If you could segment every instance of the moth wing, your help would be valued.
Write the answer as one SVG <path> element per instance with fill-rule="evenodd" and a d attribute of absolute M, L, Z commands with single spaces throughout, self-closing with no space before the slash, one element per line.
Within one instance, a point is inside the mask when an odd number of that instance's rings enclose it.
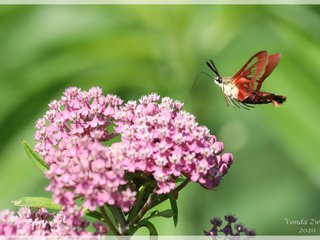
<path fill-rule="evenodd" d="M 241 101 L 245 100 L 252 92 L 254 89 L 255 82 L 258 80 L 262 73 L 262 78 L 264 75 L 264 71 L 266 66 L 268 62 L 268 56 L 267 51 L 260 51 L 250 58 L 242 68 L 232 77 L 232 81 L 237 87 L 239 91 L 238 92 L 238 100 Z M 263 77 L 265 78 L 271 73 L 271 71 L 267 76 Z M 263 79 L 260 84 L 261 85 L 263 81 Z"/>
<path fill-rule="evenodd" d="M 259 91 L 261 87 L 264 80 L 271 74 L 278 64 L 281 58 L 281 54 L 277 53 L 268 56 L 268 61 L 263 74 L 261 77 L 256 80 L 257 85 L 255 90 L 258 91 Z"/>
<path fill-rule="evenodd" d="M 259 76 L 263 70 L 267 62 L 268 56 L 267 51 L 260 51 L 250 58 L 246 63 L 232 78 L 233 78 L 235 82 L 241 77 L 246 77 L 244 78 L 252 79 L 255 77 Z"/>

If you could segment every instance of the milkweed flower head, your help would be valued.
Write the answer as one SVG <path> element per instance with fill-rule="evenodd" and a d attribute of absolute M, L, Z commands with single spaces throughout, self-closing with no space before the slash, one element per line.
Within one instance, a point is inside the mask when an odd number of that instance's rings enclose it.
<path fill-rule="evenodd" d="M 60 100 L 54 100 L 49 105 L 49 109 L 42 118 L 37 121 L 35 138 L 37 142 L 35 149 L 44 159 L 49 168 L 45 173 L 50 182 L 46 190 L 52 191 L 54 201 L 62 206 L 62 212 L 66 225 L 83 229 L 86 225 L 81 219 L 87 210 L 94 211 L 107 205 L 117 207 L 124 212 L 128 212 L 135 203 L 137 192 L 143 183 L 156 182 L 156 186 L 153 190 L 152 194 L 167 194 L 176 188 L 176 178 L 184 178 L 186 182 L 195 182 L 208 189 L 216 188 L 222 178 L 228 171 L 233 161 L 231 153 L 223 153 L 224 145 L 211 134 L 208 128 L 197 123 L 195 116 L 183 110 L 183 104 L 168 97 L 161 97 L 154 93 L 140 98 L 139 101 L 129 101 L 125 103 L 118 97 L 114 95 L 103 95 L 100 88 L 95 87 L 86 91 L 73 87 L 66 90 Z M 105 144 L 119 134 L 121 141 L 110 144 Z M 104 231 L 98 222 L 94 224 L 98 232 Z"/>
<path fill-rule="evenodd" d="M 152 176 L 157 182 L 157 193 L 162 194 L 169 193 L 176 185 L 174 181 L 177 177 L 184 176 L 188 177 L 192 182 L 197 182 L 206 188 L 211 189 L 217 187 L 222 176 L 226 174 L 232 162 L 232 155 L 228 153 L 221 155 L 224 147 L 222 142 L 218 142 L 215 136 L 210 134 L 209 128 L 200 125 L 196 122 L 195 116 L 183 110 L 183 104 L 168 97 L 161 98 L 156 94 L 151 94 L 143 97 L 138 101 L 130 101 L 120 107 L 118 111 L 114 115 L 116 127 L 115 131 L 121 135 L 121 142 L 125 145 L 126 153 L 126 169 L 130 172 L 140 171 Z"/>
<path fill-rule="evenodd" d="M 115 136 L 114 133 L 108 131 L 107 128 L 112 120 L 112 116 L 119 106 L 123 101 L 116 96 L 111 94 L 104 96 L 101 89 L 97 87 L 93 87 L 88 91 L 83 91 L 80 89 L 75 87 L 71 87 L 66 89 L 60 100 L 54 100 L 49 103 L 49 109 L 42 118 L 37 121 L 36 126 L 37 130 L 35 134 L 35 140 L 38 142 L 34 149 L 41 154 L 46 160 L 49 165 L 51 163 L 46 158 L 50 151 L 57 147 L 61 140 L 74 136 L 82 137 L 85 136 L 102 141 L 106 141 Z"/>
<path fill-rule="evenodd" d="M 62 205 L 63 211 L 67 212 L 68 220 L 71 225 L 78 222 L 86 208 L 92 211 L 105 204 L 120 206 L 124 211 L 128 211 L 135 199 L 135 192 L 124 186 L 126 182 L 124 178 L 125 173 L 121 165 L 121 144 L 115 144 L 111 147 L 104 146 L 103 142 L 107 141 L 117 135 L 112 130 L 106 128 L 112 123 L 113 115 L 117 110 L 118 106 L 122 104 L 122 100 L 114 95 L 103 96 L 101 89 L 96 87 L 92 88 L 88 91 L 83 91 L 78 88 L 73 87 L 66 89 L 61 99 L 52 101 L 49 105 L 49 109 L 42 118 L 37 121 L 35 138 L 38 142 L 35 148 L 44 158 L 50 169 L 46 173 L 46 177 L 52 180 L 46 190 L 52 191 L 55 202 Z M 77 207 L 76 200 L 80 198 L 84 200 L 81 208 Z"/>
<path fill-rule="evenodd" d="M 122 166 L 121 144 L 115 143 L 110 148 L 103 145 L 95 139 L 86 136 L 82 138 L 74 136 L 67 139 L 63 139 L 59 144 L 58 148 L 50 152 L 47 158 L 51 163 L 50 168 L 46 173 L 46 177 L 52 180 L 46 190 L 52 191 L 55 201 L 63 206 L 66 211 L 73 215 L 77 209 L 75 199 L 80 198 L 84 200 L 82 207 L 93 211 L 104 204 L 120 206 L 124 211 L 128 211 L 135 199 L 135 193 L 125 186 L 127 182 L 124 178 L 125 172 Z"/>
<path fill-rule="evenodd" d="M 89 225 L 89 222 L 80 219 L 78 226 L 71 226 L 66 224 L 66 216 L 61 212 L 56 214 L 48 213 L 47 209 L 41 208 L 36 211 L 37 212 L 32 212 L 30 208 L 23 207 L 19 209 L 17 214 L 9 210 L 4 210 L 0 212 L 0 236 L 64 236 L 68 236 L 93 235 L 86 229 Z M 99 223 L 96 223 L 93 225 L 96 229 L 95 235 L 106 234 L 108 230 L 104 227 L 101 227 Z"/>

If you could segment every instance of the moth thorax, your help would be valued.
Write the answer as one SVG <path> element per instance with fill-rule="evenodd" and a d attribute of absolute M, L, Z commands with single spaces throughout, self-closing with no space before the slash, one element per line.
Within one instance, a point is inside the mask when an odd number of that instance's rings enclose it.
<path fill-rule="evenodd" d="M 231 98 L 236 99 L 238 98 L 238 89 L 236 85 L 235 86 L 231 80 L 231 78 L 227 77 L 228 78 L 223 78 L 223 81 L 220 83 L 216 82 L 216 83 L 222 90 L 225 95 L 231 97 Z"/>

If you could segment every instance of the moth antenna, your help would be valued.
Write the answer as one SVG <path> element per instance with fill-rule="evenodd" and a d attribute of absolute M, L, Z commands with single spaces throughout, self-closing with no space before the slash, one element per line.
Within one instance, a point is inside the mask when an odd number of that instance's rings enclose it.
<path fill-rule="evenodd" d="M 210 64 L 211 63 L 207 61 L 206 63 L 209 68 L 215 73 L 216 73 L 216 71 L 214 67 Z"/>
<path fill-rule="evenodd" d="M 220 75 L 217 69 L 212 60 L 211 59 L 209 63 L 208 60 L 206 63 L 209 68 L 219 77 L 220 77 Z"/>
<path fill-rule="evenodd" d="M 216 73 L 218 77 L 221 77 L 218 70 L 217 69 L 213 61 L 210 59 L 210 62 L 215 70 Z"/>

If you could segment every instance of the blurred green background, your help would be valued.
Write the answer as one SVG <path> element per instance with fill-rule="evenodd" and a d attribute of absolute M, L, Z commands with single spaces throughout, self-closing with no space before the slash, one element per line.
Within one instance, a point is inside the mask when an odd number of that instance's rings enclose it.
<path fill-rule="evenodd" d="M 222 216 L 227 213 L 236 214 L 242 223 L 255 229 L 259 235 L 297 234 L 301 226 L 287 225 L 285 219 L 320 218 L 320 149 L 320 93 L 320 6 L 221 6 L 217 5 L 199 6 L 147 6 L 143 5 L 126 6 L 0 6 L 0 205 L 0 209 L 13 208 L 11 201 L 24 196 L 50 196 L 43 189 L 47 184 L 42 175 L 31 163 L 19 143 L 22 137 L 33 145 L 34 122 L 46 112 L 48 101 L 59 97 L 67 86 L 77 86 L 87 90 L 92 86 L 101 86 L 105 93 L 114 93 L 126 100 L 137 99 L 142 95 L 154 92 L 184 101 L 197 74 L 202 70 L 210 73 L 205 64 L 206 60 L 213 58 L 222 76 L 233 75 L 254 53 L 265 49 L 271 53 L 280 52 L 283 58 L 276 70 L 264 83 L 263 90 L 288 96 L 288 101 L 278 109 L 271 105 L 259 106 L 252 111 L 238 110 L 226 106 L 222 93 L 208 77 L 202 76 L 198 82 L 198 87 L 186 106 L 187 110 L 196 115 L 199 123 L 208 126 L 213 134 L 225 143 L 225 150 L 234 153 L 235 163 L 216 191 L 207 191 L 195 184 L 188 186 L 180 195 L 178 203 L 180 212 L 178 228 L 174 228 L 171 219 L 155 219 L 161 235 L 201 235 L 203 230 L 210 228 L 209 219 L 214 216 Z M 320 235 L 320 226 L 306 226 L 318 228 L 316 234 Z"/>

